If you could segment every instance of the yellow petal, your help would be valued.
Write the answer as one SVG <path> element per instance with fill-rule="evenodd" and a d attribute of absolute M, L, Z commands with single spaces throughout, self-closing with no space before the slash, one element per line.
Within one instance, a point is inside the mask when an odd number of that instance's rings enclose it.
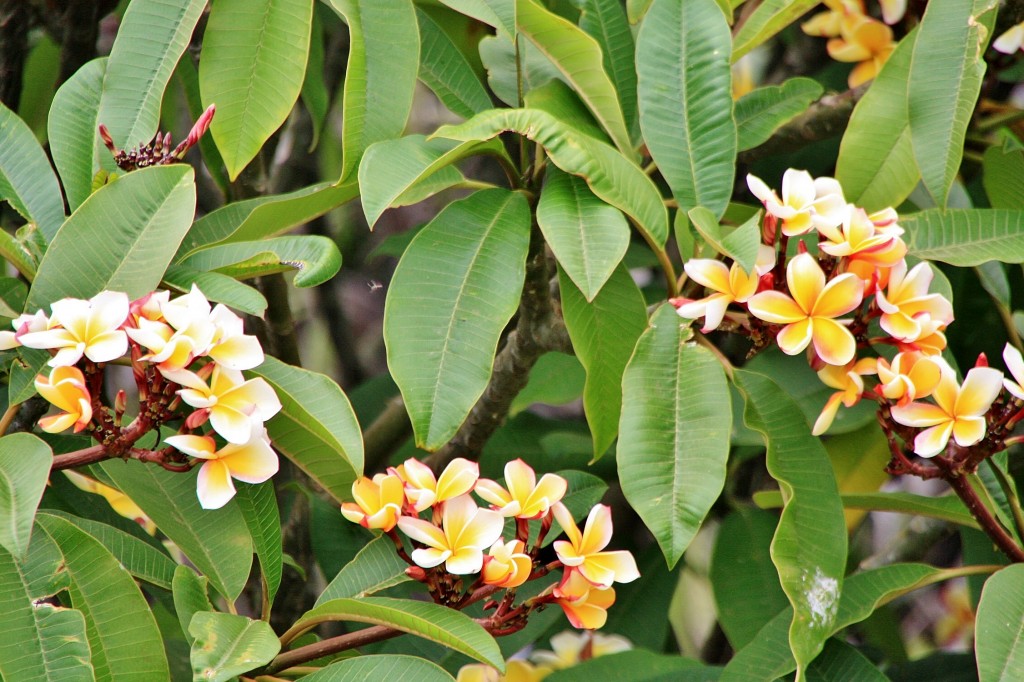
<path fill-rule="evenodd" d="M 976 367 L 968 371 L 955 404 L 954 413 L 957 417 L 980 417 L 989 409 L 1002 388 L 1003 375 L 1000 371 L 989 367 Z"/>
<path fill-rule="evenodd" d="M 950 420 L 932 427 L 923 431 L 916 436 L 914 442 L 914 453 L 922 457 L 931 457 L 936 455 L 943 451 L 947 444 L 953 428 L 953 422 Z"/>
<path fill-rule="evenodd" d="M 803 319 L 787 326 L 782 329 L 776 337 L 776 341 L 782 351 L 789 355 L 796 355 L 804 351 L 813 339 L 813 335 L 814 327 L 809 319 Z"/>
<path fill-rule="evenodd" d="M 957 419 L 953 424 L 952 434 L 956 443 L 962 447 L 968 447 L 977 443 L 984 438 L 986 431 L 986 424 L 984 418 L 980 417 L 966 417 Z"/>
<path fill-rule="evenodd" d="M 790 294 L 800 309 L 809 314 L 814 308 L 816 302 L 825 287 L 825 276 L 814 257 L 808 253 L 804 253 L 792 258 L 787 267 L 787 282 Z"/>
<path fill-rule="evenodd" d="M 437 501 L 441 502 L 470 492 L 479 478 L 479 465 L 463 458 L 456 458 L 447 466 L 438 479 L 436 488 L 437 496 Z"/>
<path fill-rule="evenodd" d="M 831 319 L 813 318 L 812 331 L 814 347 L 819 357 L 828 364 L 845 365 L 854 358 L 856 351 L 856 342 L 849 330 L 844 326 Z"/>
<path fill-rule="evenodd" d="M 800 308 L 794 300 L 782 292 L 774 291 L 764 291 L 753 296 L 747 303 L 748 310 L 756 317 L 767 322 L 777 324 L 788 324 L 807 319 L 807 312 Z"/>
<path fill-rule="evenodd" d="M 835 318 L 850 312 L 859 306 L 863 297 L 863 283 L 857 276 L 849 273 L 834 277 L 820 292 L 813 305 L 811 314 L 815 317 Z"/>
<path fill-rule="evenodd" d="M 201 505 L 205 509 L 217 509 L 223 507 L 236 493 L 228 467 L 222 462 L 218 460 L 208 460 L 201 466 L 197 481 L 197 495 Z"/>

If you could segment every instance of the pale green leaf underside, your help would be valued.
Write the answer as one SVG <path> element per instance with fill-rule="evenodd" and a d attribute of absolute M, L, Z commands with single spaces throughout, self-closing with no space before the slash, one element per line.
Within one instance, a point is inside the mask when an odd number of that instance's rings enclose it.
<path fill-rule="evenodd" d="M 417 8 L 417 16 L 420 32 L 421 46 L 419 79 L 432 90 L 450 111 L 464 118 L 468 118 L 493 106 L 486 89 L 471 64 L 449 35 L 431 14 Z"/>
<path fill-rule="evenodd" d="M 35 513 L 47 483 L 52 456 L 49 446 L 34 435 L 23 433 L 15 433 L 0 438 L 0 545 L 17 558 L 22 558 L 28 549 Z"/>
<path fill-rule="evenodd" d="M 262 317 L 267 307 L 267 300 L 258 290 L 231 277 L 217 272 L 204 272 L 176 265 L 170 265 L 164 275 L 161 285 L 183 293 L 189 292 L 193 285 L 197 286 L 210 301 L 224 304 L 238 311 Z"/>
<path fill-rule="evenodd" d="M 819 4 L 820 0 L 764 0 L 746 19 L 735 37 L 732 58 L 733 62 L 768 40 L 794 21 Z"/>
<path fill-rule="evenodd" d="M 202 612 L 193 614 L 188 630 L 193 640 L 190 657 L 195 678 L 212 682 L 228 682 L 240 674 L 251 670 L 270 662 L 280 650 L 280 642 L 269 623 L 228 613 Z"/>
<path fill-rule="evenodd" d="M 392 654 L 390 655 L 363 655 L 334 663 L 310 675 L 303 677 L 304 682 L 363 682 L 367 680 L 386 680 L 390 682 L 453 682 L 454 678 L 443 669 L 431 662 L 418 657 Z"/>
<path fill-rule="evenodd" d="M 689 216 L 695 228 L 708 244 L 718 252 L 735 260 L 746 273 L 753 273 L 761 242 L 760 227 L 761 211 L 759 211 L 742 225 L 736 228 L 724 228 L 720 225 L 712 212 L 702 206 L 689 210 Z"/>
<path fill-rule="evenodd" d="M 92 181 L 99 164 L 99 152 L 110 155 L 99 142 L 97 130 L 102 87 L 108 59 L 104 57 L 92 60 L 83 66 L 56 91 L 48 116 L 47 132 L 54 163 L 58 171 L 71 212 L 75 211 L 91 193 Z"/>

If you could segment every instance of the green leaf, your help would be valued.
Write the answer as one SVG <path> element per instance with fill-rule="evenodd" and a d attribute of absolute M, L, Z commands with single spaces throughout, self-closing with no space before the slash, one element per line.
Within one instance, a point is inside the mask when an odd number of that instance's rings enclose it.
<path fill-rule="evenodd" d="M 979 282 L 987 293 L 992 297 L 994 302 L 1005 311 L 1010 312 L 1011 308 L 1011 293 L 1009 280 L 1006 271 L 1006 266 L 998 262 L 991 261 L 977 265 L 974 272 L 978 276 Z"/>
<path fill-rule="evenodd" d="M 514 45 L 509 37 L 501 33 L 497 35 L 484 37 L 479 44 L 479 51 L 482 63 L 487 72 L 488 84 L 496 97 L 510 107 L 520 106 L 523 100 L 520 96 L 520 83 L 522 92 L 526 94 L 554 80 L 564 81 L 564 76 L 543 54 L 533 43 L 527 40 L 520 40 Z"/>
<path fill-rule="evenodd" d="M 152 167 L 132 172 L 95 192 L 67 220 L 45 253 L 29 293 L 28 309 L 35 310 L 65 297 L 88 298 L 103 290 L 124 291 L 133 299 L 143 296 L 157 287 L 175 249 L 190 227 L 195 208 L 195 191 L 193 169 L 185 164 Z"/>
<path fill-rule="evenodd" d="M 669 304 L 664 304 L 652 316 L 650 327 L 640 338 L 622 379 L 623 403 L 617 451 L 618 472 L 624 495 L 658 541 L 670 569 L 677 563 L 720 494 L 725 481 L 732 416 L 729 391 L 721 364 L 709 351 L 694 344 L 688 327 Z"/>
<path fill-rule="evenodd" d="M 944 208 L 961 162 L 966 131 L 978 97 L 986 67 L 983 56 L 994 23 L 995 11 L 990 12 L 987 21 L 981 17 L 982 13 L 995 8 L 998 0 L 948 0 L 927 6 L 919 27 L 920 36 L 913 48 L 907 84 L 907 108 L 912 147 L 925 187 L 940 208 Z"/>
<path fill-rule="evenodd" d="M 789 644 L 798 665 L 798 676 L 821 650 L 826 639 L 834 632 L 846 563 L 847 543 L 845 521 L 832 467 L 821 441 L 811 435 L 799 407 L 768 377 L 744 370 L 734 370 L 734 382 L 746 399 L 745 420 L 747 425 L 763 435 L 767 445 L 767 465 L 769 473 L 778 481 L 787 503 L 782 513 L 772 545 L 772 559 L 778 570 L 782 586 L 794 609 L 789 630 Z"/>
<path fill-rule="evenodd" d="M 240 280 L 281 272 L 297 271 L 293 283 L 298 287 L 310 287 L 319 285 L 331 279 L 341 267 L 341 254 L 333 239 L 318 235 L 295 236 L 218 244 L 195 251 L 181 261 L 180 265 L 194 270 L 219 272 Z"/>
<path fill-rule="evenodd" d="M 689 216 L 694 226 L 707 243 L 720 253 L 734 260 L 748 273 L 753 273 L 761 242 L 760 226 L 761 222 L 761 210 L 737 228 L 723 228 L 713 213 L 704 207 L 697 207 L 689 210 Z"/>
<path fill-rule="evenodd" d="M 354 597 L 364 597 L 409 580 L 405 572 L 409 565 L 398 556 L 393 540 L 385 535 L 380 535 L 365 545 L 349 563 L 345 565 L 316 600 L 316 606 L 335 599 Z"/>
<path fill-rule="evenodd" d="M 28 221 L 35 222 L 46 239 L 50 241 L 64 220 L 63 204 L 57 179 L 46 156 L 29 127 L 11 110 L 0 104 L 0 202 L 5 200 Z"/>
<path fill-rule="evenodd" d="M 519 32 L 537 46 L 559 70 L 608 133 L 618 149 L 630 159 L 634 154 L 631 141 L 615 87 L 603 67 L 603 57 L 600 45 L 583 30 L 565 19 L 547 10 L 533 0 L 516 0 L 516 21 Z"/>
<path fill-rule="evenodd" d="M 822 652 L 808 668 L 807 673 L 807 682 L 889 682 L 889 678 L 870 660 L 856 648 L 838 639 L 830 639 L 826 644 Z"/>
<path fill-rule="evenodd" d="M 588 135 L 603 142 L 608 142 L 609 138 L 577 95 L 565 82 L 559 79 L 553 79 L 541 86 L 532 89 L 524 95 L 525 107 L 547 112 L 567 126 L 573 128 L 580 133 Z"/>
<path fill-rule="evenodd" d="M 745 20 L 736 35 L 732 52 L 732 61 L 735 62 L 756 47 L 769 39 L 819 4 L 819 0 L 764 0 Z"/>
<path fill-rule="evenodd" d="M 259 291 L 228 276 L 217 272 L 204 272 L 177 265 L 170 265 L 164 275 L 162 285 L 184 293 L 189 292 L 194 283 L 210 301 L 218 302 L 245 313 L 262 317 L 267 307 L 267 301 Z"/>
<path fill-rule="evenodd" d="M 107 65 L 107 57 L 94 59 L 83 66 L 57 89 L 48 116 L 48 138 L 50 142 L 54 163 L 59 173 L 71 212 L 75 211 L 91 193 L 93 177 L 99 166 L 98 155 L 101 148 L 97 132 L 100 101 L 103 81 Z"/>
<path fill-rule="evenodd" d="M 1024 230 L 1024 211 L 1000 209 L 932 209 L 900 217 L 900 224 L 906 231 L 906 240 L 910 254 L 926 260 L 936 260 L 962 267 L 975 266 L 987 261 L 998 261 L 1010 263 L 1024 263 L 1024 241 L 1020 238 Z"/>
<path fill-rule="evenodd" d="M 712 556 L 709 576 L 712 583 L 719 622 L 734 650 L 739 651 L 754 639 L 761 627 L 787 606 L 788 602 L 769 554 L 771 541 L 778 522 L 777 515 L 745 507 L 741 507 L 726 517 L 718 532 Z"/>
<path fill-rule="evenodd" d="M 634 54 L 635 50 L 634 39 L 624 10 L 619 0 L 574 0 L 581 10 L 579 26 L 595 39 L 601 47 L 605 72 L 609 75 L 618 95 L 627 130 L 633 131 L 637 120 L 637 86 Z"/>
<path fill-rule="evenodd" d="M 663 246 L 668 236 L 668 222 L 667 211 L 656 186 L 642 170 L 610 146 L 575 130 L 544 111 L 528 109 L 496 110 L 485 112 L 462 124 L 440 128 L 434 136 L 462 140 L 482 140 L 491 138 L 504 131 L 513 131 L 543 145 L 554 164 L 564 171 L 584 178 L 595 195 L 624 212 L 635 220 L 640 230 L 657 246 Z"/>
<path fill-rule="evenodd" d="M 404 130 L 411 108 L 419 67 L 420 45 L 416 14 L 412 3 L 407 0 L 329 0 L 329 4 L 344 17 L 349 28 L 349 54 L 344 84 L 342 145 L 343 149 L 343 167 L 340 180 L 347 180 L 357 168 L 363 152 L 374 142 L 399 137 Z"/>
<path fill-rule="evenodd" d="M 767 141 L 777 129 L 799 114 L 804 112 L 810 104 L 823 95 L 824 88 L 816 81 L 810 78 L 796 77 L 786 80 L 782 85 L 759 87 L 744 95 L 735 103 L 735 115 L 738 138 L 738 150 L 742 151 L 754 148 Z"/>
<path fill-rule="evenodd" d="M 406 250 L 394 274 L 385 305 L 384 332 L 389 368 L 401 391 L 413 425 L 418 447 L 434 451 L 452 437 L 485 389 L 491 374 L 494 354 L 502 331 L 518 307 L 530 234 L 529 205 L 521 194 L 498 189 L 480 191 L 448 206 L 419 233 Z"/>
<path fill-rule="evenodd" d="M 20 315 L 24 308 L 25 299 L 27 298 L 27 287 L 24 282 L 13 277 L 0 277 L 0 316 L 14 318 Z"/>
<path fill-rule="evenodd" d="M 428 139 L 421 135 L 409 135 L 393 140 L 387 140 L 375 143 L 368 148 L 360 162 L 358 175 L 360 192 L 360 200 L 368 226 L 372 229 L 383 212 L 392 206 L 413 187 L 434 175 L 437 171 L 471 155 L 482 153 L 504 156 L 505 152 L 498 140 L 482 143 L 471 141 L 459 144 L 445 139 Z"/>
<path fill-rule="evenodd" d="M 172 583 L 174 609 L 178 617 L 182 630 L 187 641 L 191 645 L 194 639 L 189 632 L 189 625 L 194 615 L 199 612 L 213 611 L 214 607 L 209 600 L 207 592 L 208 579 L 197 574 L 192 568 L 180 564 L 175 571 Z"/>
<path fill-rule="evenodd" d="M 493 637 L 470 617 L 460 612 L 438 604 L 400 599 L 373 597 L 358 599 L 337 599 L 325 602 L 304 614 L 282 637 L 282 641 L 287 643 L 300 634 L 324 622 L 360 622 L 391 627 L 423 638 L 452 649 L 481 662 L 494 666 L 500 670 L 504 670 L 504 659 Z"/>
<path fill-rule="evenodd" d="M 648 10 L 653 0 L 626 0 L 627 12 L 628 19 L 631 24 L 636 24 L 642 19 Z"/>
<path fill-rule="evenodd" d="M 6 231 L 0 231 L 0 257 L 7 261 L 13 266 L 29 281 L 34 279 L 38 266 L 37 257 L 29 248 L 24 241 L 18 239 Z"/>
<path fill-rule="evenodd" d="M 442 668 L 433 663 L 418 657 L 401 655 L 363 655 L 336 662 L 302 678 L 304 682 L 363 682 L 367 680 L 387 680 L 391 682 L 452 682 L 453 678 Z"/>
<path fill-rule="evenodd" d="M 286 456 L 338 501 L 350 499 L 352 482 L 363 472 L 363 445 L 360 427 L 347 397 L 334 381 L 323 375 L 286 364 L 268 356 L 264 363 L 249 373 L 263 378 L 271 384 L 282 402 L 282 411 L 267 423 L 268 432 L 276 449 Z"/>
<path fill-rule="evenodd" d="M 49 446 L 38 438 L 28 433 L 15 433 L 0 438 L 0 545 L 17 558 L 23 558 L 28 549 L 34 517 L 47 483 L 52 456 Z"/>
<path fill-rule="evenodd" d="M 974 528 L 979 528 L 977 521 L 971 516 L 960 499 L 954 495 L 947 495 L 935 497 L 899 492 L 880 492 L 876 493 L 854 493 L 840 494 L 844 508 L 891 512 L 931 517 Z M 782 493 L 774 491 L 763 491 L 754 494 L 754 502 L 763 509 L 783 507 Z"/>
<path fill-rule="evenodd" d="M 40 528 L 59 546 L 64 558 L 64 566 L 70 577 L 70 593 L 72 606 L 84 614 L 88 639 L 97 679 L 114 680 L 167 679 L 169 674 L 161 636 L 145 598 L 126 569 L 96 540 L 67 520 L 40 513 L 38 520 Z"/>
<path fill-rule="evenodd" d="M 175 73 L 176 85 L 182 90 L 189 114 L 193 120 L 198 120 L 204 111 L 199 84 L 198 68 L 194 62 L 190 59 L 179 60 Z M 211 135 L 204 135 L 199 138 L 198 146 L 201 152 L 204 164 L 214 182 L 225 196 L 229 196 L 231 191 L 223 160 Z M 101 153 L 107 153 L 103 149 Z"/>
<path fill-rule="evenodd" d="M 218 0 L 212 7 L 204 36 L 199 69 L 199 84 L 204 104 L 216 104 L 217 112 L 211 124 L 211 132 L 223 159 L 231 181 L 235 180 L 264 144 L 286 119 L 301 92 L 310 45 L 313 4 L 305 0 Z"/>
<path fill-rule="evenodd" d="M 980 682 L 1007 682 L 1024 677 L 1024 565 L 1016 564 L 1001 569 L 986 581 L 977 610 L 975 644 Z"/>
<path fill-rule="evenodd" d="M 702 682 L 716 679 L 718 669 L 704 666 L 697 661 L 679 656 L 663 655 L 644 650 L 639 649 L 595 657 L 554 672 L 543 679 L 553 682 L 591 682 L 595 680 L 628 680 L 632 682 L 666 682 L 670 680 L 681 682 Z"/>
<path fill-rule="evenodd" d="M 593 452 L 595 461 L 603 455 L 617 436 L 622 402 L 622 376 L 638 339 L 647 327 L 646 305 L 643 297 L 626 268 L 620 265 L 593 301 L 588 303 L 583 295 L 562 270 L 558 272 L 564 319 L 574 350 L 587 372 L 587 378 L 584 390 L 584 409 L 593 438 Z"/>
<path fill-rule="evenodd" d="M 486 89 L 469 61 L 442 26 L 432 15 L 417 8 L 417 14 L 421 43 L 419 79 L 430 88 L 450 111 L 464 118 L 468 118 L 493 106 Z"/>
<path fill-rule="evenodd" d="M 209 578 L 215 589 L 232 602 L 239 596 L 249 576 L 253 551 L 250 535 L 237 505 L 232 503 L 218 510 L 202 510 L 196 494 L 196 481 L 198 469 L 188 473 L 171 472 L 138 462 L 107 461 L 101 464 L 102 469 L 119 489 L 132 499 L 178 547 L 201 572 Z"/>
<path fill-rule="evenodd" d="M 990 203 L 994 208 L 1013 209 L 1020 210 L 1024 209 L 1024 150 L 1005 144 L 1001 147 L 993 145 L 986 150 L 983 157 L 983 184 Z"/>
<path fill-rule="evenodd" d="M 236 497 L 238 506 L 249 530 L 269 595 L 269 602 L 272 603 L 281 583 L 283 567 L 282 531 L 280 515 L 272 481 L 254 485 L 243 483 L 238 484 Z"/>
<path fill-rule="evenodd" d="M 32 603 L 37 597 L 29 587 L 24 565 L 19 565 L 7 551 L 0 549 L 0 625 L 5 635 L 0 641 L 0 677 L 6 680 L 42 680 L 56 682 L 92 682 L 94 678 L 84 617 L 79 610 Z"/>
<path fill-rule="evenodd" d="M 290 193 L 256 198 L 228 204 L 197 220 L 183 241 L 175 258 L 177 262 L 199 249 L 222 242 L 251 241 L 277 235 L 297 226 L 308 222 L 332 209 L 345 203 L 358 195 L 358 188 L 355 183 L 338 186 L 327 183 L 320 183 Z"/>
<path fill-rule="evenodd" d="M 835 175 L 842 185 L 847 199 L 871 212 L 898 205 L 912 192 L 920 177 L 912 146 L 907 105 L 907 94 L 912 55 L 918 35 L 914 29 L 900 42 L 855 108 L 841 142 Z"/>
<path fill-rule="evenodd" d="M 713 0 L 655 0 L 642 25 L 637 40 L 637 62 L 640 123 L 651 154 L 683 212 L 700 205 L 708 208 L 719 218 L 724 212 L 732 195 L 737 148 L 736 123 L 734 119 L 729 59 L 731 36 L 724 16 Z"/>
<path fill-rule="evenodd" d="M 510 38 L 516 33 L 516 15 L 515 0 L 439 0 L 445 5 L 461 13 L 498 29 L 506 37 Z"/>
<path fill-rule="evenodd" d="M 552 169 L 547 173 L 537 210 L 537 222 L 547 242 L 564 270 L 588 300 L 592 302 L 624 256 L 629 243 L 630 233 L 627 221 L 619 210 L 596 197 L 581 178 Z"/>
<path fill-rule="evenodd" d="M 269 623 L 232 614 L 200 611 L 193 615 L 188 630 L 193 639 L 190 657 L 195 679 L 214 682 L 228 682 L 240 674 L 269 663 L 280 652 L 281 645 Z"/>
<path fill-rule="evenodd" d="M 514 416 L 535 404 L 552 405 L 566 405 L 582 397 L 586 375 L 585 370 L 576 356 L 558 352 L 549 352 L 540 356 L 530 370 L 526 384 L 513 400 L 509 408 L 509 415 Z"/>
<path fill-rule="evenodd" d="M 314 8 L 311 25 L 310 44 L 304 78 L 300 94 L 304 105 L 311 118 L 312 137 L 308 151 L 312 152 L 316 147 L 325 122 L 330 104 L 330 98 L 324 78 L 324 38 L 322 21 Z"/>

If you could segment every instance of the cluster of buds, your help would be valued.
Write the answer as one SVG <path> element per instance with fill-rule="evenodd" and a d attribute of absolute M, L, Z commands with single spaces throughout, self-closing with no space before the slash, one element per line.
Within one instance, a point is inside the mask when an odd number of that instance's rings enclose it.
<path fill-rule="evenodd" d="M 194 146 L 208 129 L 215 113 L 215 105 L 210 105 L 200 116 L 184 140 L 172 149 L 172 139 L 170 131 L 162 135 L 158 132 L 150 142 L 129 150 L 118 149 L 105 125 L 99 125 L 99 133 L 102 140 L 113 156 L 117 166 L 126 172 L 151 166 L 172 164 L 181 162 L 189 149 Z"/>
<path fill-rule="evenodd" d="M 901 453 L 896 437 L 912 444 L 915 455 L 931 458 L 949 449 L 952 464 L 969 472 L 982 460 L 1015 441 L 1007 436 L 1024 413 L 1024 363 L 1018 350 L 1008 345 L 1002 355 L 1014 380 L 1007 380 L 982 357 L 961 383 L 941 353 L 946 346 L 945 329 L 953 320 L 952 304 L 939 293 L 929 292 L 934 273 L 926 261 L 909 268 L 896 212 L 891 207 L 873 214 L 846 202 L 835 178 L 812 178 L 807 172 L 790 169 L 784 174 L 781 198 L 758 177 L 748 176 L 748 186 L 765 206 L 762 253 L 751 272 L 710 259 L 692 259 L 683 266 L 690 278 L 713 292 L 700 300 L 672 299 L 681 317 L 705 319 L 704 332 L 712 331 L 728 318 L 736 330 L 751 337 L 757 350 L 773 343 L 790 356 L 806 351 L 822 382 L 834 390 L 812 430 L 816 436 L 828 430 L 841 404 L 849 408 L 864 398 L 875 400 L 895 457 L 890 469 L 897 473 L 918 472 Z M 797 255 L 786 262 L 790 238 L 798 238 Z M 866 376 L 878 376 L 877 384 L 866 390 Z M 978 445 L 973 453 L 963 449 Z"/>
<path fill-rule="evenodd" d="M 391 537 L 400 556 L 410 564 L 407 575 L 425 584 L 435 602 L 460 609 L 503 588 L 505 595 L 484 605 L 495 610 L 488 627 L 494 635 L 510 634 L 525 626 L 528 613 L 549 603 L 559 604 L 574 627 L 589 629 L 602 628 L 615 597 L 613 582 L 629 582 L 639 577 L 634 557 L 627 551 L 603 551 L 612 538 L 611 508 L 599 504 L 592 509 L 581 532 L 562 500 L 567 491 L 567 480 L 550 472 L 537 480 L 535 471 L 520 459 L 505 464 L 505 485 L 479 477 L 478 464 L 460 458 L 453 460 L 437 478 L 426 464 L 410 458 L 401 465 L 371 478 L 362 477 L 352 485 L 353 502 L 341 505 L 344 517 L 369 529 L 379 529 Z M 562 580 L 516 606 L 514 588 L 562 567 Z M 539 558 L 545 539 L 555 520 L 568 539 L 553 542 L 556 559 L 544 564 Z M 514 520 L 511 540 L 504 537 L 506 520 Z M 469 493 L 474 493 L 490 507 L 481 508 Z M 531 538 L 531 521 L 536 521 L 537 535 Z M 467 589 L 463 576 L 476 576 Z M 397 530 L 411 542 L 411 554 Z"/>
<path fill-rule="evenodd" d="M 154 462 L 178 472 L 200 465 L 197 494 L 204 509 L 220 508 L 236 494 L 232 479 L 260 484 L 278 471 L 278 460 L 266 434 L 264 423 L 282 408 L 274 389 L 262 378 L 246 380 L 241 371 L 257 367 L 265 358 L 257 338 L 244 334 L 242 319 L 223 305 L 213 306 L 195 285 L 189 293 L 172 299 L 168 291 L 157 291 L 131 302 L 125 293 L 104 291 L 88 300 L 68 298 L 52 303 L 49 316 L 42 310 L 15 318 L 12 332 L 0 332 L 0 350 L 20 346 L 51 351 L 50 372 L 35 379 L 36 391 L 59 411 L 38 421 L 42 430 L 51 433 L 88 431 L 98 443 L 93 461 L 111 457 L 133 458 Z M 129 424 L 124 424 L 128 393 L 119 389 L 112 408 L 102 404 L 105 364 L 126 361 L 130 364 L 138 394 L 138 413 Z M 178 434 L 165 438 L 168 448 L 156 451 L 135 448 L 135 443 L 147 432 L 180 420 Z"/>
<path fill-rule="evenodd" d="M 580 632 L 564 631 L 550 637 L 551 650 L 534 650 L 527 656 L 516 655 L 506 661 L 506 674 L 501 674 L 493 667 L 483 664 L 468 664 L 459 669 L 456 682 L 539 682 L 555 671 L 567 669 L 587 660 L 630 650 L 634 647 L 629 640 L 617 635 L 606 635 L 591 631 Z"/>
<path fill-rule="evenodd" d="M 863 0 L 824 0 L 827 10 L 816 15 L 802 24 L 802 30 L 808 35 L 829 38 L 827 49 L 830 56 L 837 61 L 857 64 L 848 76 L 848 84 L 852 89 L 875 78 L 896 47 L 891 26 L 902 18 L 906 9 L 906 0 L 880 0 L 883 23 L 867 14 Z"/>

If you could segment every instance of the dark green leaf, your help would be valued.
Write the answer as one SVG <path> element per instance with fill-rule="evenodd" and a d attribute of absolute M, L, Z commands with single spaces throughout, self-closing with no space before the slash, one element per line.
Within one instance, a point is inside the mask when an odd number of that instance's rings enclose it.
<path fill-rule="evenodd" d="M 627 130 L 633 131 L 637 121 L 636 70 L 634 60 L 635 46 L 633 36 L 624 10 L 619 0 L 574 0 L 581 9 L 580 27 L 594 38 L 602 49 L 604 69 L 609 75 L 615 87 L 623 113 Z"/>
<path fill-rule="evenodd" d="M 363 655 L 334 663 L 302 678 L 304 682 L 364 682 L 368 680 L 388 680 L 388 682 L 452 682 L 453 678 L 442 668 L 419 657 L 400 655 Z"/>
<path fill-rule="evenodd" d="M 293 283 L 298 287 L 311 287 L 324 283 L 333 277 L 341 267 L 341 254 L 335 242 L 328 237 L 317 235 L 302 235 L 213 245 L 193 252 L 180 262 L 181 266 L 195 270 L 219 272 L 239 280 L 281 272 L 297 271 Z"/>
<path fill-rule="evenodd" d="M 802 112 L 823 94 L 823 87 L 816 81 L 809 78 L 796 77 L 786 80 L 782 85 L 759 87 L 744 95 L 735 103 L 735 114 L 738 137 L 738 150 L 742 151 L 754 148 L 768 140 L 774 131 Z"/>
<path fill-rule="evenodd" d="M 189 633 L 189 625 L 195 613 L 206 611 L 213 611 L 214 607 L 209 600 L 207 592 L 208 578 L 197 575 L 193 569 L 187 566 L 180 565 L 176 568 L 172 583 L 174 608 L 178 616 L 182 631 L 190 646 L 194 638 Z"/>
<path fill-rule="evenodd" d="M 393 541 L 388 536 L 381 535 L 367 543 L 349 563 L 345 565 L 315 602 L 317 606 L 333 599 L 368 596 L 392 586 L 410 580 L 405 572 L 409 565 L 399 557 Z"/>
<path fill-rule="evenodd" d="M 75 211 L 91 193 L 93 176 L 99 167 L 100 150 L 109 157 L 109 153 L 100 145 L 97 129 L 102 86 L 108 59 L 104 57 L 90 61 L 82 67 L 57 90 L 48 115 L 48 132 L 54 163 L 59 173 L 71 212 Z"/>
<path fill-rule="evenodd" d="M 210 301 L 221 303 L 242 312 L 262 318 L 267 306 L 267 300 L 258 290 L 231 277 L 217 272 L 204 272 L 177 265 L 170 265 L 164 275 L 162 285 L 184 293 L 189 292 L 193 285 L 197 286 Z"/>
<path fill-rule="evenodd" d="M 269 602 L 273 601 L 281 582 L 283 567 L 282 532 L 280 515 L 272 481 L 267 481 L 257 485 L 241 483 L 237 485 L 237 503 L 251 535 L 253 544 L 269 594 Z"/>
<path fill-rule="evenodd" d="M 457 115 L 467 118 L 492 107 L 490 96 L 471 64 L 439 22 L 430 14 L 417 8 L 421 45 L 419 77 L 438 97 L 447 108 Z"/>

